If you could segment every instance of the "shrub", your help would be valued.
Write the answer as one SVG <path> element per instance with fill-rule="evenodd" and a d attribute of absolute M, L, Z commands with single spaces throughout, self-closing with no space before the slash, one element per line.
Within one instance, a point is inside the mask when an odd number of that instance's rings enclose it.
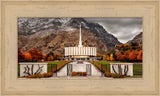
<path fill-rule="evenodd" d="M 48 74 L 47 73 L 43 73 L 44 75 L 44 77 L 48 77 Z"/>
<path fill-rule="evenodd" d="M 33 74 L 29 76 L 26 77 L 28 78 L 41 78 L 48 77 L 52 77 L 53 73 L 51 72 L 47 73 L 39 74 Z"/>
<path fill-rule="evenodd" d="M 114 78 L 121 78 L 122 75 L 118 74 L 112 74 L 111 76 Z"/>
<path fill-rule="evenodd" d="M 88 74 L 86 72 L 82 72 L 82 76 L 86 76 Z"/>
<path fill-rule="evenodd" d="M 33 75 L 28 76 L 28 78 L 35 78 L 36 77 L 34 73 Z"/>
<path fill-rule="evenodd" d="M 77 74 L 77 72 L 73 72 L 72 71 L 71 76 L 76 76 Z"/>
<path fill-rule="evenodd" d="M 88 74 L 85 72 L 73 72 L 72 71 L 71 76 L 86 76 Z"/>
<path fill-rule="evenodd" d="M 44 73 L 40 75 L 42 75 L 42 79 L 43 78 L 45 77 Z"/>
<path fill-rule="evenodd" d="M 48 75 L 50 77 L 54 74 L 51 72 L 49 72 Z"/>
<path fill-rule="evenodd" d="M 119 77 L 122 78 L 126 78 L 123 76 Z"/>
<path fill-rule="evenodd" d="M 111 77 L 113 75 L 111 73 L 107 72 L 105 72 L 105 77 Z"/>

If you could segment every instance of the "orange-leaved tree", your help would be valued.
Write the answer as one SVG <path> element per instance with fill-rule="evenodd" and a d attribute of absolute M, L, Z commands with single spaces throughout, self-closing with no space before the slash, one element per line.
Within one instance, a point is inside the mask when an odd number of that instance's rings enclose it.
<path fill-rule="evenodd" d="M 129 60 L 129 55 L 131 52 L 131 50 L 128 50 L 124 52 L 125 60 L 129 61 L 127 60 Z"/>
<path fill-rule="evenodd" d="M 116 59 L 113 58 L 113 54 L 110 54 L 110 60 L 112 61 Z"/>
<path fill-rule="evenodd" d="M 48 61 L 52 61 L 54 59 L 52 55 L 49 55 L 48 59 L 47 57 Z"/>
<path fill-rule="evenodd" d="M 25 60 L 32 60 L 32 57 L 30 53 L 25 53 Z"/>
<path fill-rule="evenodd" d="M 117 56 L 117 60 L 124 61 L 125 59 L 125 55 L 124 55 L 120 53 L 118 53 Z"/>
<path fill-rule="evenodd" d="M 32 57 L 32 60 L 41 60 L 43 57 L 42 53 L 40 52 L 36 49 L 32 49 L 27 52 L 30 53 Z"/>
<path fill-rule="evenodd" d="M 25 55 L 23 51 L 18 48 L 18 61 L 24 61 L 25 57 Z"/>
<path fill-rule="evenodd" d="M 143 54 L 141 49 L 138 53 L 137 60 L 142 61 L 142 54 Z"/>
<path fill-rule="evenodd" d="M 132 61 L 137 61 L 138 51 L 137 50 L 133 50 L 129 55 L 129 60 Z"/>

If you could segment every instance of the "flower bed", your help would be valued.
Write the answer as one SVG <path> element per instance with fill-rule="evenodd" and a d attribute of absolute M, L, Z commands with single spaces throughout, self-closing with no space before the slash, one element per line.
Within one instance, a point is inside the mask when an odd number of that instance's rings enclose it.
<path fill-rule="evenodd" d="M 71 72 L 71 76 L 86 76 L 87 74 L 87 72 Z"/>
<path fill-rule="evenodd" d="M 47 73 L 39 74 L 33 74 L 29 76 L 26 77 L 28 78 L 43 78 L 52 77 L 53 73 L 51 72 Z"/>
<path fill-rule="evenodd" d="M 105 72 L 105 77 L 109 77 L 118 78 L 123 78 L 128 77 L 130 76 L 125 76 L 118 74 L 107 72 Z"/>

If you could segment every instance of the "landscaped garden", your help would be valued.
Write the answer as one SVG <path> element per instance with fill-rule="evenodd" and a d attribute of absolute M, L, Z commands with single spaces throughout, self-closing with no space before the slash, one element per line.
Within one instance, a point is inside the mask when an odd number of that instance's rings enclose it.
<path fill-rule="evenodd" d="M 92 63 L 94 65 L 101 71 L 106 75 L 107 74 L 108 76 L 111 71 L 110 68 L 110 63 L 123 63 L 125 62 L 115 61 L 90 61 L 90 63 Z M 142 76 L 143 70 L 142 63 L 133 63 L 133 76 L 132 77 L 128 76 L 125 77 L 136 78 L 141 78 Z M 114 73 L 110 74 L 111 75 Z M 130 61 L 129 63 L 131 63 Z"/>
<path fill-rule="evenodd" d="M 47 68 L 47 73 L 41 74 L 31 74 L 33 75 L 27 77 L 31 78 L 37 78 L 50 77 L 54 74 L 51 74 L 59 70 L 63 67 L 70 62 L 72 61 L 47 61 L 45 62 L 41 62 L 44 63 L 48 63 Z M 20 66 L 18 63 L 18 76 L 20 76 Z M 41 63 L 39 62 L 38 62 L 36 63 Z"/>

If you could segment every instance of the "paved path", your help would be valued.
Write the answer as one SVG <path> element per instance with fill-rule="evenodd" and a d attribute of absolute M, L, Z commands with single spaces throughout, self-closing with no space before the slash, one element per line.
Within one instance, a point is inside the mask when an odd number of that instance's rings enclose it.
<path fill-rule="evenodd" d="M 73 71 L 76 72 L 86 72 L 86 64 L 91 64 L 91 73 L 92 75 L 90 76 L 99 77 L 101 76 L 101 72 L 92 64 L 88 62 L 84 61 L 83 64 L 77 64 L 77 61 L 75 61 L 68 64 L 72 64 L 73 67 L 72 68 Z M 65 65 L 62 69 L 57 72 L 57 76 L 59 77 L 60 76 L 67 76 L 67 65 Z"/>

